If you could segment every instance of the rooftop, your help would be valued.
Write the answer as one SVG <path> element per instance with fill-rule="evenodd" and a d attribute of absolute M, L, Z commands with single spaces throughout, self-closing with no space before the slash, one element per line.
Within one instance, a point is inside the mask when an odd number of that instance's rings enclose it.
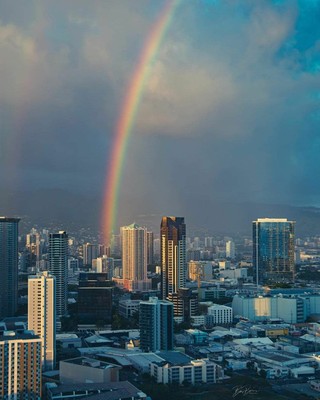
<path fill-rule="evenodd" d="M 65 360 L 64 360 L 60 362 L 66 363 L 85 366 L 98 369 L 106 369 L 115 367 L 120 368 L 117 365 L 105 362 L 95 359 L 84 357 L 77 357 L 77 358 Z"/>
<path fill-rule="evenodd" d="M 53 395 L 57 395 L 68 392 L 75 393 L 82 391 L 88 390 L 92 393 L 96 392 L 97 394 L 92 394 L 94 395 L 88 397 L 88 399 L 102 400 L 103 399 L 112 400 L 116 400 L 122 398 L 145 397 L 144 393 L 142 392 L 128 381 L 121 381 L 123 382 L 103 383 L 87 383 L 74 385 L 75 384 L 66 384 L 60 385 L 56 387 L 50 387 L 49 390 Z M 98 394 L 98 390 L 101 392 Z"/>

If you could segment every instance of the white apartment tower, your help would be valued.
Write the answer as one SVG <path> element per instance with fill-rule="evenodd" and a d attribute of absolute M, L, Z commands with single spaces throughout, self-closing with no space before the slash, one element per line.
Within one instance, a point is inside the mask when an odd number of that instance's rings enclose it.
<path fill-rule="evenodd" d="M 122 260 L 123 282 L 124 288 L 130 291 L 145 291 L 151 289 L 150 280 L 147 279 L 147 229 L 136 224 L 132 224 L 121 228 L 122 246 Z"/>
<path fill-rule="evenodd" d="M 55 368 L 56 338 L 56 312 L 55 307 L 56 285 L 56 279 L 46 271 L 33 276 L 29 276 L 28 283 L 28 328 L 34 331 L 42 340 L 42 348 L 41 352 L 42 362 L 42 368 L 45 370 L 51 370 Z"/>

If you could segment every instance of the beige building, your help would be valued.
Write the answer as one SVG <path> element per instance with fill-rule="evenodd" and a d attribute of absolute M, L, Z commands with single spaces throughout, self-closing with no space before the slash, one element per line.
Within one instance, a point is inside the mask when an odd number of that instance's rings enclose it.
<path fill-rule="evenodd" d="M 151 287 L 151 282 L 147 278 L 147 229 L 135 224 L 130 225 L 121 228 L 122 248 L 122 255 L 123 287 L 130 291 L 148 291 Z"/>
<path fill-rule="evenodd" d="M 60 382 L 63 384 L 90 383 L 98 383 L 119 382 L 119 373 L 120 367 L 116 365 L 100 361 L 96 359 L 92 359 L 84 357 L 77 357 L 77 358 L 61 361 L 60 362 Z"/>
<path fill-rule="evenodd" d="M 24 334 L 17 334 L 13 331 L 5 331 L 3 336 L 0 337 L 0 399 L 25 400 L 41 400 L 41 338 L 26 330 Z"/>
<path fill-rule="evenodd" d="M 189 278 L 191 280 L 196 281 L 199 279 L 202 281 L 207 281 L 212 280 L 212 263 L 210 262 L 194 261 L 191 260 L 188 264 Z"/>
<path fill-rule="evenodd" d="M 54 369 L 55 365 L 56 341 L 56 323 L 55 300 L 55 281 L 55 277 L 45 271 L 33 276 L 29 276 L 28 283 L 28 328 L 34 331 L 42 339 L 42 366 L 44 370 Z"/>

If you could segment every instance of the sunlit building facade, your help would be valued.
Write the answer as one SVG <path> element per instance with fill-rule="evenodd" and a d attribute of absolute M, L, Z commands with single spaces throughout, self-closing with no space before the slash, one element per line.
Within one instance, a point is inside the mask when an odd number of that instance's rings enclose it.
<path fill-rule="evenodd" d="M 43 272 L 29 277 L 28 282 L 28 328 L 34 331 L 42 340 L 42 366 L 44 370 L 51 370 L 55 368 L 56 342 L 56 308 L 55 304 L 56 298 L 56 288 L 55 284 L 56 278 L 45 271 Z"/>
<path fill-rule="evenodd" d="M 264 218 L 253 221 L 253 263 L 256 273 L 256 280 L 257 284 L 262 284 L 269 280 L 274 281 L 293 281 L 295 272 L 294 255 L 294 240 L 295 222 L 285 219 Z"/>
<path fill-rule="evenodd" d="M 122 260 L 123 282 L 123 287 L 130 291 L 148 291 L 151 287 L 151 282 L 147 277 L 147 229 L 136 224 L 132 224 L 121 228 L 122 248 Z"/>
<path fill-rule="evenodd" d="M 166 216 L 162 218 L 160 231 L 161 249 L 161 290 L 163 299 L 167 299 L 170 293 L 177 293 L 179 288 L 184 288 L 186 283 L 187 266 L 186 261 L 186 225 L 183 217 L 178 217 Z"/>

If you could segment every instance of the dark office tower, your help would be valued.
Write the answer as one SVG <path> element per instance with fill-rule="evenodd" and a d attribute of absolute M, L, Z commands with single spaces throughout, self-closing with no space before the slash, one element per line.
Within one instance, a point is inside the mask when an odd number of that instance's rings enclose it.
<path fill-rule="evenodd" d="M 0 318 L 14 316 L 17 310 L 18 290 L 18 227 L 19 219 L 15 218 L 0 217 Z"/>
<path fill-rule="evenodd" d="M 294 234 L 295 222 L 284 219 L 263 218 L 253 222 L 253 263 L 256 273 L 256 280 L 257 284 L 262 284 L 269 280 L 274 281 L 293 281 L 295 269 L 294 262 Z"/>
<path fill-rule="evenodd" d="M 167 299 L 169 293 L 177 293 L 178 289 L 185 287 L 186 277 L 186 227 L 183 217 L 163 217 L 161 223 L 160 235 L 161 245 L 161 290 L 163 299 Z"/>
<path fill-rule="evenodd" d="M 154 263 L 154 235 L 152 231 L 147 231 L 147 266 L 155 264 Z"/>
<path fill-rule="evenodd" d="M 109 278 L 107 273 L 80 273 L 79 277 L 78 296 L 78 318 L 81 323 L 94 324 L 98 322 L 107 323 L 111 323 L 112 317 L 112 310 L 113 282 L 107 278 Z"/>
<path fill-rule="evenodd" d="M 67 314 L 67 298 L 68 276 L 68 234 L 64 231 L 59 231 L 58 233 L 50 234 L 49 239 L 49 255 L 50 271 L 56 278 L 56 314 L 58 318 Z"/>

